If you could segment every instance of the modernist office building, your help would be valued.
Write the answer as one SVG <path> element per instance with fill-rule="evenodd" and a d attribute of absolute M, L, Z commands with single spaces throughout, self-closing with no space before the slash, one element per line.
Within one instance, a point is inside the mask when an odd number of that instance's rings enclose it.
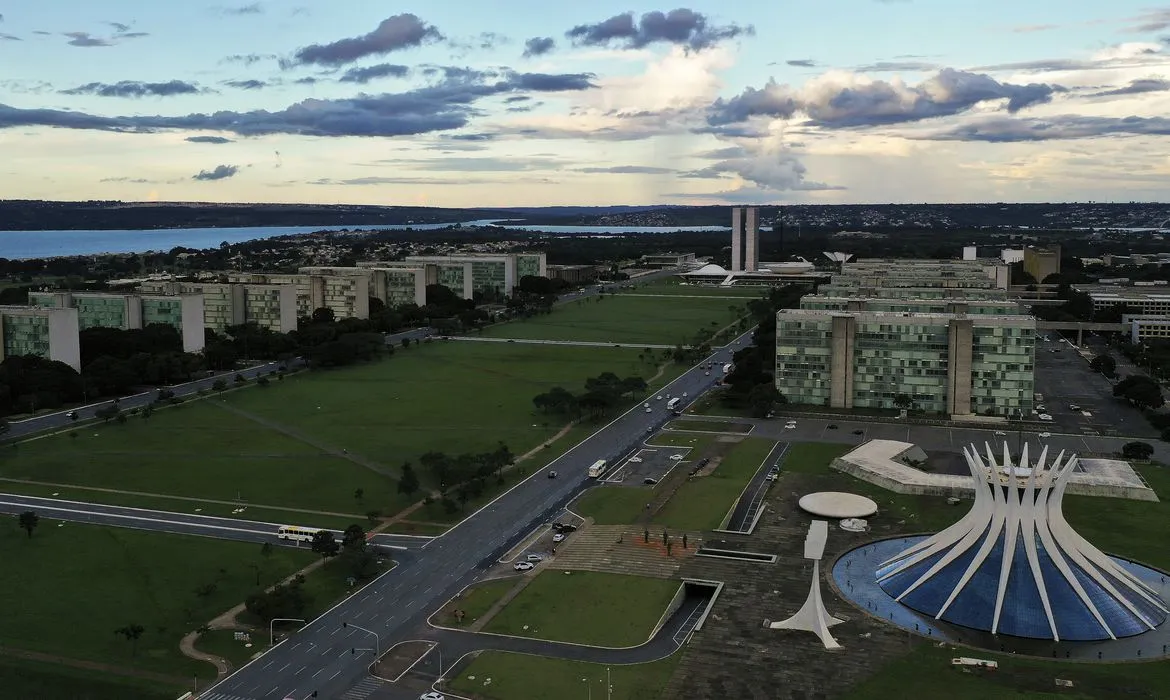
<path fill-rule="evenodd" d="M 777 388 L 790 403 L 819 405 L 837 408 L 894 408 L 896 396 L 908 395 L 918 409 L 951 415 L 983 414 L 1005 416 L 1027 415 L 1032 409 L 1036 321 L 1032 317 L 1015 314 L 973 313 L 954 308 L 950 311 L 906 312 L 871 310 L 859 304 L 843 310 L 808 308 L 780 311 L 777 316 L 775 381 Z M 807 296 L 801 306 L 836 303 Z"/>
<path fill-rule="evenodd" d="M 756 272 L 759 265 L 759 230 L 758 209 L 754 207 L 733 207 L 731 211 L 732 215 L 731 232 L 731 272 L 745 272 L 752 273 Z"/>
<path fill-rule="evenodd" d="M 80 358 L 78 312 L 75 308 L 56 308 L 33 306 L 5 306 L 0 307 L 0 362 L 8 357 L 32 355 L 64 363 L 80 372 Z"/>
<path fill-rule="evenodd" d="M 359 267 L 303 267 L 299 269 L 300 274 L 335 276 L 353 276 L 364 277 L 367 281 L 369 297 L 380 301 L 388 307 L 410 304 L 425 305 L 426 272 L 424 267 L 387 267 L 381 268 Z"/>
<path fill-rule="evenodd" d="M 31 305 L 52 308 L 73 308 L 77 310 L 79 330 L 100 327 L 126 330 L 143 328 L 153 324 L 165 324 L 173 327 L 181 333 L 183 352 L 201 352 L 204 347 L 204 304 L 202 294 L 155 295 L 57 290 L 48 292 L 30 292 L 29 299 Z"/>
<path fill-rule="evenodd" d="M 1043 282 L 1049 275 L 1061 273 L 1061 248 L 1058 244 L 1046 247 L 1028 247 L 1023 250 L 1023 270 L 1028 273 L 1038 282 Z"/>
<path fill-rule="evenodd" d="M 1005 264 L 980 260 L 892 259 L 859 259 L 842 264 L 841 273 L 832 277 L 832 285 L 868 288 L 900 288 L 981 289 L 1008 289 L 1010 268 Z"/>
<path fill-rule="evenodd" d="M 297 289 L 292 285 L 203 282 L 148 281 L 141 284 L 139 288 L 141 292 L 151 294 L 197 294 L 203 297 L 203 326 L 220 333 L 228 326 L 254 323 L 263 328 L 282 333 L 296 330 L 298 321 Z"/>
<path fill-rule="evenodd" d="M 408 256 L 402 261 L 383 261 L 359 262 L 357 267 L 387 269 L 402 268 L 423 270 L 424 286 L 435 284 L 446 286 L 464 299 L 473 299 L 476 293 L 499 297 L 510 296 L 521 278 L 527 276 L 548 276 L 547 259 L 544 253 L 469 253 L 443 256 Z"/>
<path fill-rule="evenodd" d="M 234 273 L 227 273 L 227 282 L 257 285 L 290 285 L 295 289 L 297 313 L 299 317 L 310 317 L 315 310 L 322 308 L 331 309 L 336 319 L 353 318 L 365 319 L 369 317 L 370 286 L 368 276 L 344 275 L 291 274 L 265 273 Z"/>

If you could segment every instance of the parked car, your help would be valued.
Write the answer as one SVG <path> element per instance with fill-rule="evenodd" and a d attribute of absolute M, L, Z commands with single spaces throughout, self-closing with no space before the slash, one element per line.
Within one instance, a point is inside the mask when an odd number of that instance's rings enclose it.
<path fill-rule="evenodd" d="M 1039 432 L 1039 437 L 1043 438 L 1047 438 L 1051 437 L 1051 433 L 1049 432 L 1041 432 L 1040 434 Z"/>
<path fill-rule="evenodd" d="M 828 424 L 827 429 L 831 430 L 835 430 L 839 427 L 835 424 Z"/>
<path fill-rule="evenodd" d="M 438 692 L 433 691 L 424 693 L 420 696 L 419 700 L 446 700 L 445 696 Z"/>
<path fill-rule="evenodd" d="M 544 556 L 536 554 L 528 554 L 525 559 L 526 562 L 530 562 L 534 564 L 540 563 L 544 560 Z"/>
<path fill-rule="evenodd" d="M 553 535 L 552 541 L 555 543 L 558 543 L 564 540 L 566 536 L 564 533 L 557 533 Z"/>
<path fill-rule="evenodd" d="M 646 477 L 643 482 L 646 485 L 656 485 L 658 482 L 658 480 L 652 477 Z"/>
<path fill-rule="evenodd" d="M 534 569 L 534 564 L 529 562 L 517 562 L 513 567 L 515 571 L 528 571 Z"/>

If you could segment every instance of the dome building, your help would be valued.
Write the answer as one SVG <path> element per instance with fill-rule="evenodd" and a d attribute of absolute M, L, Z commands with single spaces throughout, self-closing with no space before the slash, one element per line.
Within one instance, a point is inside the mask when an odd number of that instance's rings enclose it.
<path fill-rule="evenodd" d="M 1058 641 L 1086 641 L 1115 639 L 1148 632 L 1164 622 L 1169 611 L 1162 598 L 1127 567 L 1128 562 L 1104 554 L 1072 529 L 1062 513 L 1062 498 L 1070 477 L 1077 467 L 1077 457 L 1060 452 L 1049 464 L 1047 447 L 1032 464 L 1026 445 L 1015 464 L 1005 443 L 999 462 L 989 444 L 982 455 L 974 445 L 962 450 L 975 481 L 975 501 L 970 511 L 953 525 L 882 562 L 876 573 L 878 585 L 898 602 L 918 612 L 952 624 L 997 634 Z"/>

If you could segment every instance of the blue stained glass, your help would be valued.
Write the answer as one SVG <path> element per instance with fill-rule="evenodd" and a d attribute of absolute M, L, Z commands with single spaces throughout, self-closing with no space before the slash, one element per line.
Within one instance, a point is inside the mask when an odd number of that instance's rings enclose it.
<path fill-rule="evenodd" d="M 924 561 L 909 567 L 903 571 L 883 581 L 879 584 L 891 597 L 896 598 L 914 583 L 924 573 L 930 569 L 937 561 L 943 557 L 948 550 L 944 550 L 927 557 Z M 902 562 L 890 566 L 887 570 L 896 569 Z M 878 571 L 878 577 L 882 575 L 885 571 Z"/>
<path fill-rule="evenodd" d="M 990 630 L 994 612 L 994 607 L 998 589 L 999 573 L 1003 557 L 1003 544 L 1004 536 L 1002 530 L 993 548 L 948 609 L 941 619 L 955 624 L 985 630 Z"/>
<path fill-rule="evenodd" d="M 1069 582 L 1056 566 L 1047 550 L 1038 542 L 1038 555 L 1045 587 L 1060 639 L 1068 641 L 1083 641 L 1107 639 L 1109 635 L 1096 619 Z M 1071 568 L 1076 565 L 1066 562 Z"/>
<path fill-rule="evenodd" d="M 1022 637 L 1041 638 L 1052 638 L 1052 630 L 1039 593 L 1038 585 L 1025 549 L 1023 532 L 1018 532 L 1015 540 L 1013 558 L 1011 562 L 1004 594 L 998 628 L 999 633 Z"/>
<path fill-rule="evenodd" d="M 913 609 L 934 616 L 939 612 L 977 554 L 979 545 L 987 534 L 986 529 L 974 546 L 970 547 L 945 566 L 932 577 L 902 599 L 903 603 Z M 924 567 L 921 572 L 928 571 Z"/>

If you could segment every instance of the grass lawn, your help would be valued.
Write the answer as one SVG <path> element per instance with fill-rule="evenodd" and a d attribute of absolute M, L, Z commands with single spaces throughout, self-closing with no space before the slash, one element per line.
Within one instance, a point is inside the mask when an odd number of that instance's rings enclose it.
<path fill-rule="evenodd" d="M 678 419 L 670 422 L 666 427 L 670 430 L 716 432 L 741 433 L 749 433 L 753 426 L 749 424 L 723 421 L 709 421 L 689 419 Z"/>
<path fill-rule="evenodd" d="M 259 545 L 68 523 L 58 528 L 58 522 L 43 517 L 31 540 L 8 518 L 0 527 L 0 589 L 8 591 L 20 605 L 7 605 L 0 631 L 0 645 L 190 677 L 198 671 L 201 678 L 215 677 L 213 666 L 181 656 L 177 641 L 186 633 L 243 600 L 256 587 L 254 565 L 260 565 L 263 582 L 272 583 L 311 562 L 314 555 L 277 546 L 266 559 Z M 145 628 L 132 655 L 132 645 L 114 631 L 135 623 Z M 198 595 L 196 588 L 215 585 L 207 595 Z"/>
<path fill-rule="evenodd" d="M 887 665 L 871 678 L 853 688 L 843 696 L 843 700 L 902 700 L 907 697 L 944 698 L 951 700 L 1044 700 L 1059 698 L 1079 700 L 1087 698 L 1111 699 L 1120 697 L 1148 699 L 1164 698 L 1170 685 L 1170 663 L 1076 664 L 1007 656 L 980 651 L 974 656 L 996 660 L 1000 666 L 994 673 L 961 673 L 950 666 L 951 657 L 969 652 L 938 648 L 921 643 L 909 654 Z M 1071 680 L 1075 685 L 1070 689 L 1056 689 L 1055 678 Z"/>
<path fill-rule="evenodd" d="M 453 605 L 446 608 L 438 615 L 437 624 L 453 627 L 468 626 L 480 619 L 498 601 L 522 580 L 518 577 L 506 577 L 499 579 L 489 580 L 473 586 L 465 591 L 462 597 L 453 602 Z M 457 621 L 453 613 L 457 609 L 466 613 L 462 623 Z"/>
<path fill-rule="evenodd" d="M 717 287 L 693 285 L 683 285 L 674 279 L 659 279 L 648 283 L 638 285 L 634 290 L 620 289 L 618 294 L 645 294 L 683 296 L 704 296 L 730 298 L 743 297 L 742 301 L 761 298 L 762 294 L 761 288 L 725 287 Z"/>
<path fill-rule="evenodd" d="M 51 663 L 0 656 L 0 696 L 13 699 L 74 700 L 173 700 L 185 691 L 182 685 L 170 686 L 153 681 L 114 675 L 105 672 L 77 668 Z"/>
<path fill-rule="evenodd" d="M 448 685 L 455 690 L 494 700 L 565 700 L 569 698 L 612 698 L 616 700 L 654 700 L 660 696 L 681 658 L 681 653 L 647 664 L 613 666 L 607 667 L 603 665 L 503 652 L 488 651 L 479 655 Z M 607 681 L 612 687 L 612 696 L 606 694 Z"/>
<path fill-rule="evenodd" d="M 668 298 L 607 295 L 601 298 L 590 297 L 558 306 L 551 314 L 495 325 L 484 330 L 484 336 L 524 339 L 570 340 L 600 342 L 660 344 L 689 344 L 699 329 L 717 330 L 735 321 L 742 313 L 731 314 L 728 306 L 743 307 L 747 300 Z"/>
<path fill-rule="evenodd" d="M 609 370 L 621 376 L 653 376 L 658 368 L 639 359 L 637 350 L 454 342 L 426 344 L 398 351 L 391 358 L 368 365 L 328 371 L 298 373 L 264 388 L 253 387 L 159 411 L 148 421 L 135 417 L 125 423 L 79 428 L 74 439 L 65 434 L 31 441 L 6 450 L 0 458 L 0 476 L 66 485 L 106 487 L 166 496 L 181 496 L 355 514 L 376 510 L 390 516 L 412 501 L 397 492 L 395 479 L 333 454 L 322 453 L 322 448 L 343 449 L 396 471 L 402 463 L 432 450 L 453 454 L 491 450 L 502 440 L 518 455 L 548 440 L 563 426 L 562 419 L 536 414 L 531 398 L 557 385 L 580 392 L 586 378 Z M 286 514 L 257 515 L 247 512 L 242 516 L 314 525 L 326 523 Z M 213 404 L 221 401 L 291 432 L 296 438 Z M 115 502 L 115 498 L 142 498 L 89 492 L 77 500 Z M 460 516 L 428 512 L 417 519 L 449 521 Z M 190 512 L 201 505 L 178 502 L 164 507 Z M 567 448 L 569 436 L 549 451 Z M 364 491 L 361 503 L 353 497 L 357 489 Z"/>
<path fill-rule="evenodd" d="M 646 641 L 679 588 L 679 582 L 617 574 L 577 571 L 568 574 L 554 569 L 548 569 L 541 573 L 488 623 L 484 631 L 504 634 L 611 647 L 635 646 Z"/>
<path fill-rule="evenodd" d="M 683 484 L 666 505 L 655 515 L 654 522 L 670 528 L 684 530 L 712 530 L 719 527 L 728 512 L 736 502 L 744 488 L 776 444 L 773 440 L 746 438 L 729 451 L 715 470 L 708 476 L 698 477 Z"/>
<path fill-rule="evenodd" d="M 268 647 L 268 635 L 267 630 L 262 631 L 258 630 L 251 633 L 251 647 L 245 646 L 248 642 L 234 640 L 234 631 L 228 630 L 211 630 L 200 634 L 195 643 L 195 647 L 201 651 L 219 656 L 230 661 L 234 668 L 240 668 L 254 657 Z"/>

